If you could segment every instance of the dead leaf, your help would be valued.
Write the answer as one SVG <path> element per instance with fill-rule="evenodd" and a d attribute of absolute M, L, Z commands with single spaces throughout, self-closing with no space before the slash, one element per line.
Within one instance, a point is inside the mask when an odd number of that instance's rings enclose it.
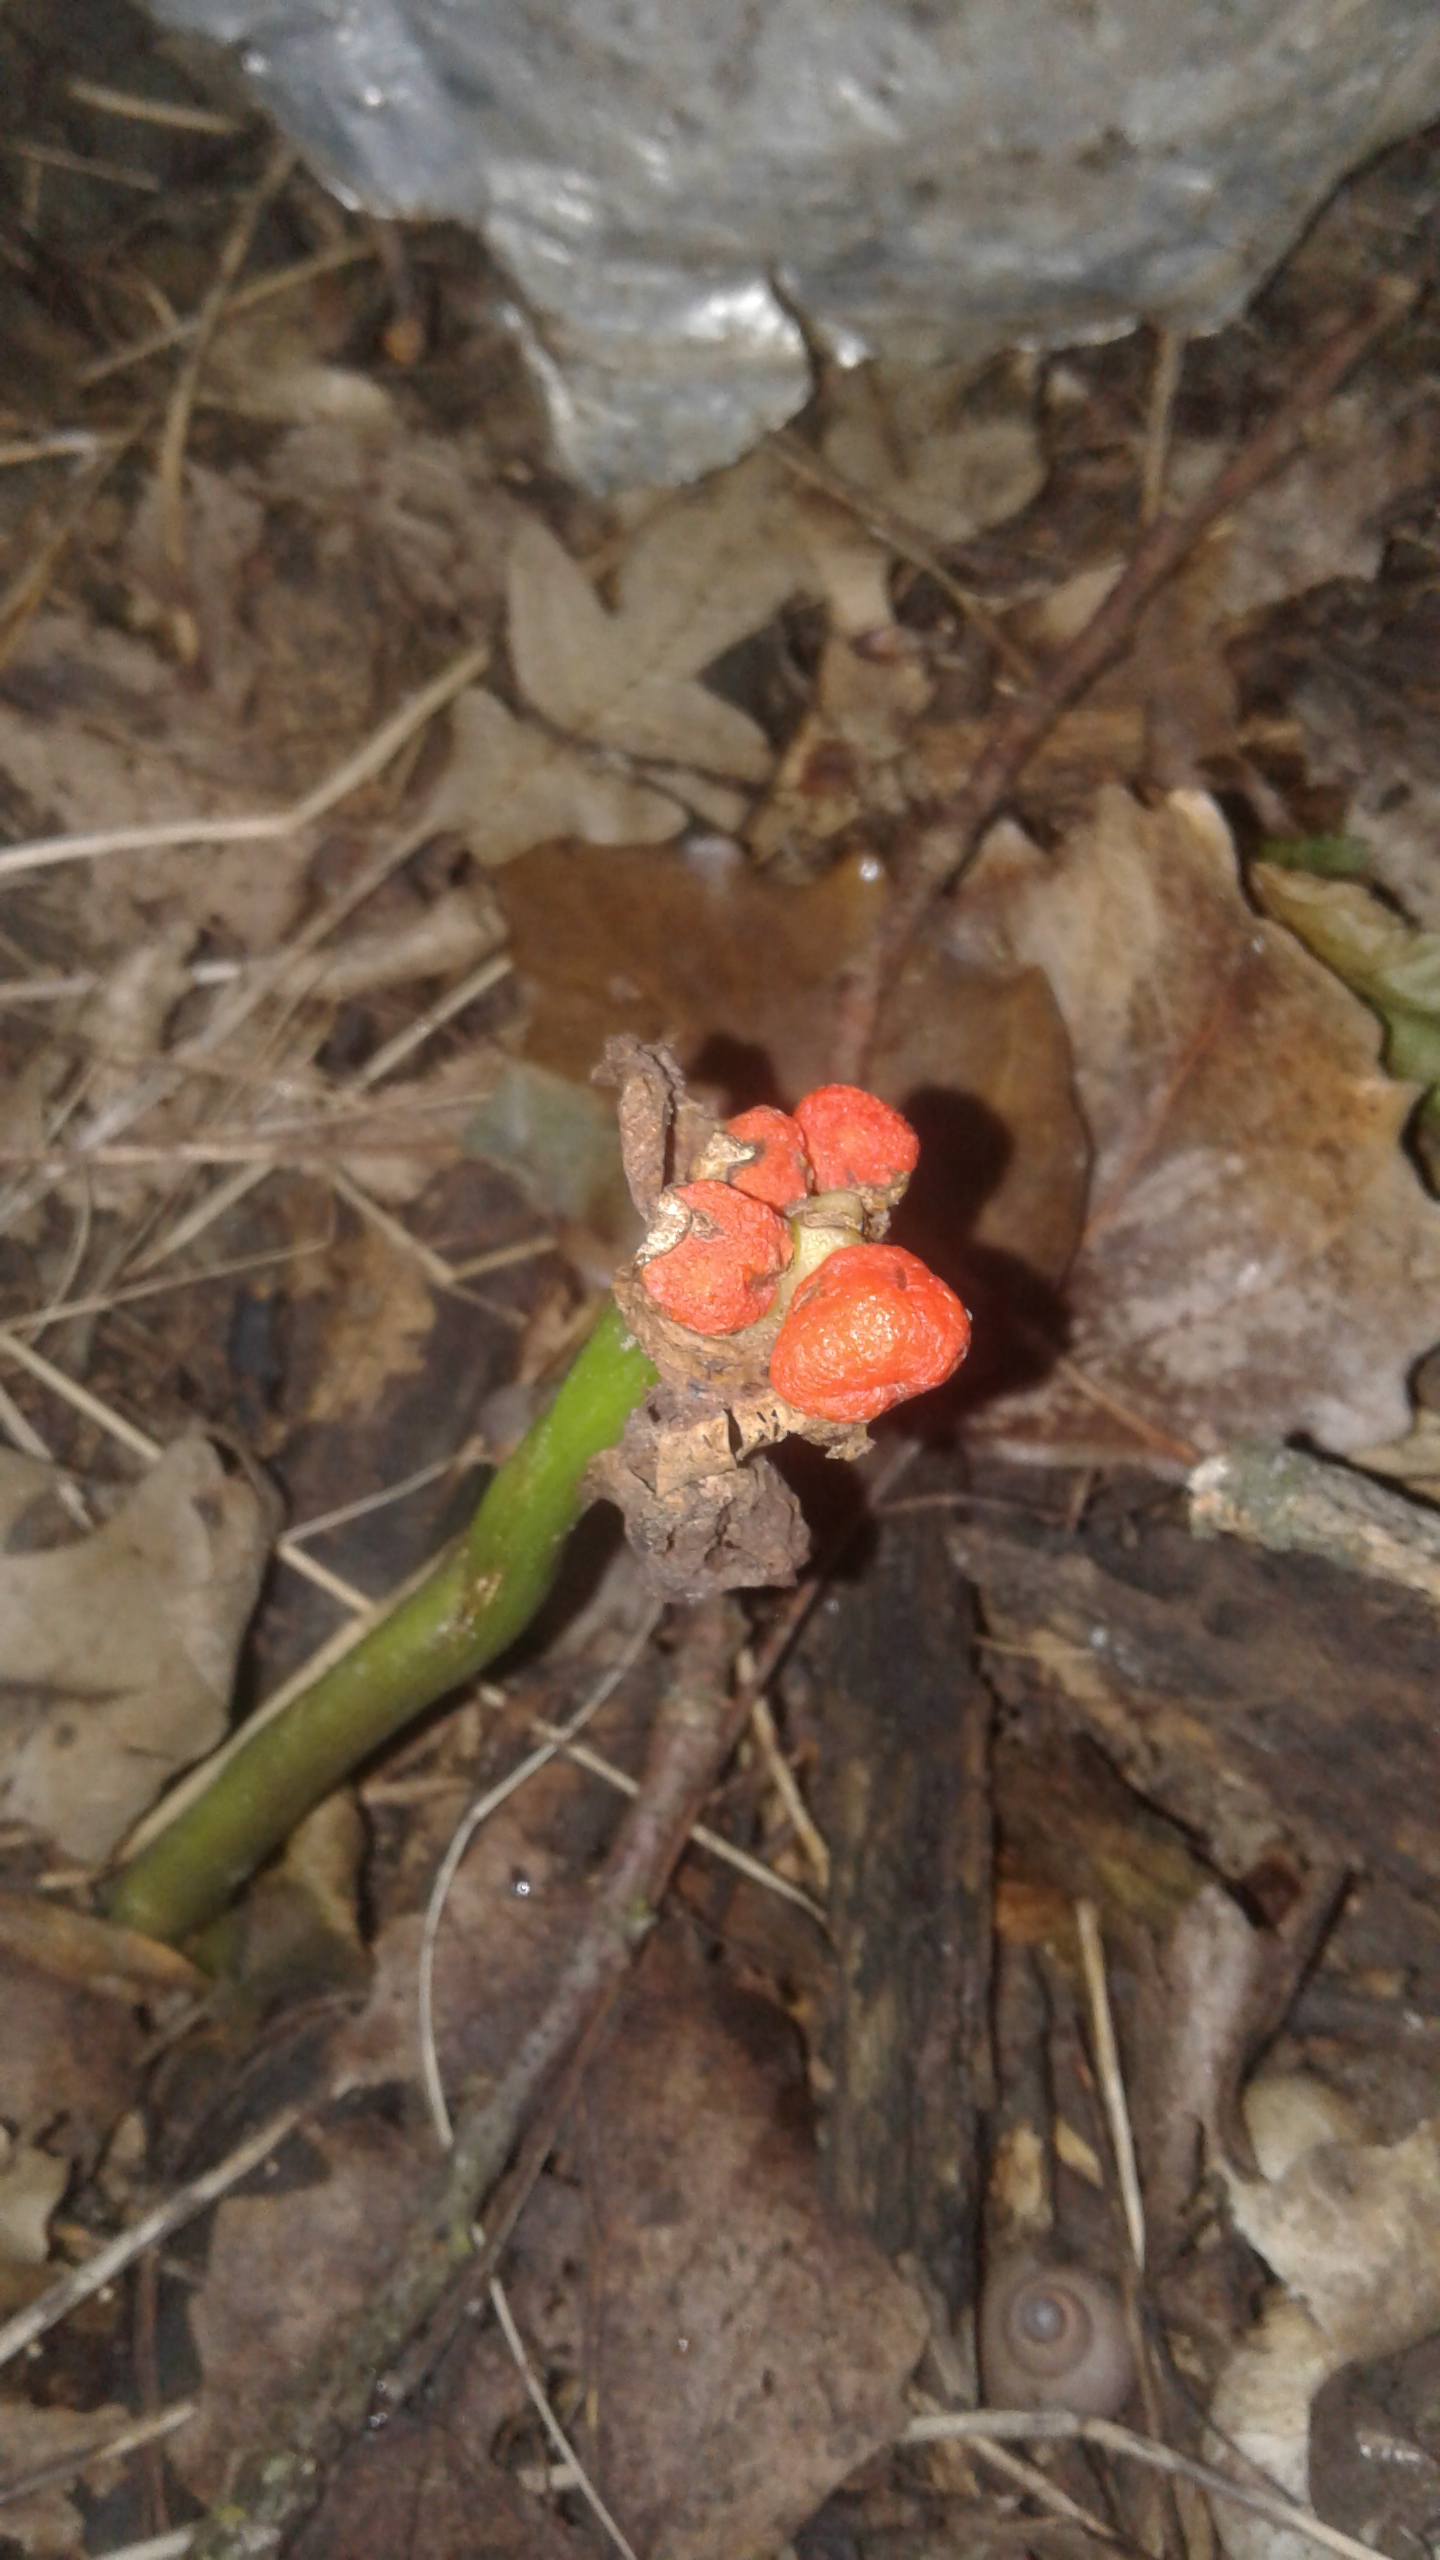
<path fill-rule="evenodd" d="M 509 713 L 494 695 L 476 687 L 459 696 L 452 709 L 452 750 L 449 764 L 415 822 L 418 830 L 429 835 L 450 827 L 463 834 L 473 855 L 494 867 L 503 864 L 536 845 L 567 837 L 604 845 L 659 843 L 677 834 L 684 823 L 684 810 L 675 799 Z"/>
<path fill-rule="evenodd" d="M 653 2560 L 722 2560 L 782 2543 L 842 2478 L 899 2431 L 902 2383 L 926 2341 L 924 2309 L 864 2234 L 837 2221 L 823 2202 L 788 2028 L 759 2000 L 718 1990 L 677 1931 L 655 1937 L 627 1994 L 620 2023 L 586 2086 L 583 2146 L 585 2187 L 595 2231 L 588 2365 L 597 2398 L 601 2487 L 632 2540 Z"/>
<path fill-rule="evenodd" d="M 293 2543 L 293 2560 L 519 2560 L 592 2560 L 592 2541 L 568 2530 L 519 2488 L 506 2469 L 477 2455 L 457 2425 L 401 2416 L 391 2418 L 381 2434 L 360 2438 L 345 2454 L 322 2506 Z"/>
<path fill-rule="evenodd" d="M 139 2097 L 148 2031 L 142 2024 L 138 2007 L 59 1979 L 7 1952 L 0 1960 L 0 2011 L 6 2026 L 0 2045 L 0 2115 L 20 2139 L 43 2139 L 50 2149 L 89 2170 L 124 2112 Z"/>
<path fill-rule="evenodd" d="M 757 875 L 739 856 L 722 866 L 557 846 L 541 848 L 497 883 L 518 971 L 535 992 L 527 1044 L 530 1059 L 575 1081 L 587 1077 L 610 1035 L 670 1042 L 688 1073 L 737 1108 L 765 1098 L 788 1103 L 827 1079 L 837 979 L 874 931 L 885 889 L 859 861 L 841 864 L 821 880 L 794 887 Z M 1020 970 L 988 946 L 978 966 L 935 946 L 915 952 L 886 997 L 875 1055 L 875 1088 L 904 1108 L 923 1095 L 926 1120 L 921 1168 L 905 1207 L 903 1239 L 953 1279 L 960 1244 L 1025 1264 L 1050 1285 L 1061 1279 L 1076 1246 L 1089 1151 L 1073 1095 L 1070 1049 L 1057 1003 L 1039 969 Z M 987 1351 L 978 1339 L 969 1374 Z"/>
<path fill-rule="evenodd" d="M 433 2176 L 433 2152 L 376 2117 L 350 2116 L 340 2123 L 307 2131 L 301 2147 L 306 2175 L 283 2190 L 228 2196 L 217 2208 L 204 2280 L 191 2300 L 190 2322 L 204 2377 L 198 2418 L 175 2439 L 172 2458 L 186 2485 L 208 2504 L 223 2492 L 231 2459 L 253 2446 L 277 2404 L 336 2321 L 363 2309 L 406 2236 L 426 2179 Z"/>
<path fill-rule="evenodd" d="M 1228 2181 L 1235 2223 L 1285 2286 L 1222 2371 L 1210 2408 L 1216 2434 L 1208 2458 L 1248 2479 L 1251 2463 L 1308 2503 L 1311 2406 L 1322 2385 L 1348 2364 L 1386 2357 L 1429 2336 L 1440 2324 L 1440 2119 L 1431 2119 L 1391 2146 L 1335 2137 L 1311 2113 L 1302 2116 L 1298 2144 L 1285 2143 L 1271 2178 Z M 1232 2560 L 1298 2560 L 1313 2544 L 1234 2509 L 1216 2510 L 1221 2539 Z"/>
<path fill-rule="evenodd" d="M 591 1086 L 578 1084 L 525 1062 L 507 1063 L 495 1088 L 464 1127 L 466 1149 L 511 1172 L 543 1216 L 582 1224 L 604 1235 L 634 1236 L 636 1223 L 627 1194 L 614 1107 Z"/>
<path fill-rule="evenodd" d="M 626 549 L 618 577 L 616 610 L 606 611 L 589 579 L 539 518 L 528 518 L 517 531 L 510 558 L 510 648 L 518 680 L 531 703 L 560 729 L 590 741 L 750 783 L 764 780 L 772 761 L 768 741 L 753 721 L 695 680 L 729 645 L 761 626 L 801 581 L 793 549 L 777 536 L 773 468 L 762 456 L 661 507 Z"/>
<path fill-rule="evenodd" d="M 212 1444 L 197 1433 L 172 1443 L 107 1524 L 81 1540 L 51 1550 L 0 1554 L 0 1629 L 3 1633 L 4 1687 L 0 1694 L 0 1804 L 7 1819 L 28 1824 L 70 1856 L 92 1863 L 105 1857 L 175 1773 L 216 1743 L 226 1723 L 235 1657 L 264 1569 L 275 1515 L 247 1478 L 227 1474 Z M 0 1452 L 0 1480 L 13 1473 L 15 1460 Z"/>
<path fill-rule="evenodd" d="M 957 913 L 957 935 L 993 963 L 997 949 L 1046 969 L 1073 1044 L 1077 1092 L 1096 1154 L 1090 1213 L 1071 1285 L 1074 1366 L 1097 1392 L 1088 1399 L 1069 1373 L 997 1411 L 997 1427 L 1030 1449 L 1119 1447 L 1134 1437 L 1103 1401 L 1208 1451 L 1228 1438 L 1306 1433 L 1340 1453 L 1405 1428 L 1407 1370 L 1440 1332 L 1440 1218 L 1398 1147 L 1410 1097 L 1377 1070 L 1378 1031 L 1365 1009 L 1289 939 L 1253 915 L 1241 893 L 1233 847 L 1217 807 L 1201 794 L 1177 793 L 1153 811 L 1111 788 L 1057 859 L 1043 856 L 1012 827 L 992 833 Z"/>

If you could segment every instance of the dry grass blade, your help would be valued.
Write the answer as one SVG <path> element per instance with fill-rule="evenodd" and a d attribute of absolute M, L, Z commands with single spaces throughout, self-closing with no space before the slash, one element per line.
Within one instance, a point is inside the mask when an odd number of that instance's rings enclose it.
<path fill-rule="evenodd" d="M 805 1911 L 823 1930 L 827 1926 L 824 1908 L 799 1886 L 766 1867 L 762 1861 L 698 1821 L 689 1834 L 692 1843 L 767 1891 Z M 616 1792 L 633 1799 L 638 1792 L 638 1782 L 584 1743 L 565 1740 L 564 1730 L 535 1717 L 531 1728 L 556 1746 L 563 1757 L 601 1780 Z"/>
<path fill-rule="evenodd" d="M 161 1445 L 4 1327 L 0 1327 L 0 1352 L 9 1356 L 41 1383 L 145 1463 L 152 1464 L 161 1456 Z M 364 1594 L 295 1545 L 286 1534 L 276 1541 L 276 1556 L 351 1612 L 366 1613 L 371 1606 Z"/>
<path fill-rule="evenodd" d="M 197 2401 L 178 2402 L 86 2447 L 77 2448 L 64 2457 L 8 2480 L 0 2479 L 0 2507 L 74 2479 L 93 2462 L 118 2460 L 131 2452 L 157 2442 L 188 2423 L 198 2413 Z"/>
<path fill-rule="evenodd" d="M 235 319 L 273 299 L 301 290 L 324 276 L 374 259 L 374 246 L 364 241 L 344 241 L 331 244 L 292 264 L 256 278 L 232 292 L 221 319 L 219 335 Z M 176 319 L 104 357 L 95 359 L 76 371 L 75 385 L 85 389 L 188 341 L 200 326 L 199 313 Z"/>
<path fill-rule="evenodd" d="M 1210 2466 L 1107 2419 L 1078 2417 L 1066 2411 L 1038 2412 L 985 2410 L 922 2415 L 909 2422 L 902 2443 L 997 2439 L 1079 2441 L 1186 2481 L 1306 2538 L 1346 2560 L 1384 2560 L 1374 2547 L 1329 2525 L 1308 2508 L 1277 2493 L 1246 2488 Z"/>
<path fill-rule="evenodd" d="M 635 2552 L 590 2479 L 559 2422 L 531 2364 L 500 2280 L 491 2278 L 490 2299 L 504 2339 L 548 2436 L 574 2475 L 574 2483 L 625 2560 L 638 2560 Z"/>
<path fill-rule="evenodd" d="M 482 673 L 490 657 L 488 642 L 469 646 L 405 703 L 323 781 L 283 810 L 250 813 L 239 817 L 184 820 L 35 839 L 0 850 L 0 878 L 61 864 L 130 851 L 281 840 L 309 826 L 382 771 L 411 737 Z M 337 920 L 326 910 L 324 929 Z"/>
<path fill-rule="evenodd" d="M 242 203 L 221 250 L 214 281 L 200 309 L 194 331 L 168 403 L 156 467 L 160 510 L 162 554 L 175 591 L 173 600 L 185 663 L 193 663 L 200 651 L 192 614 L 179 603 L 185 577 L 185 525 L 183 459 L 201 374 L 231 290 L 248 255 L 262 214 L 287 184 L 299 157 L 293 146 L 283 142 L 273 149 L 261 178 Z"/>
<path fill-rule="evenodd" d="M 139 95 L 80 77 L 73 77 L 66 83 L 69 96 L 77 103 L 124 120 L 219 137 L 233 136 L 244 129 L 234 116 L 200 106 Z"/>
<path fill-rule="evenodd" d="M 1131 2256 L 1137 2272 L 1144 2269 L 1146 2249 L 1144 2211 L 1132 2130 L 1114 2026 L 1098 1915 L 1095 1905 L 1084 1898 L 1076 1903 L 1076 1922 L 1095 2047 L 1096 2066 L 1114 2156 Z"/>

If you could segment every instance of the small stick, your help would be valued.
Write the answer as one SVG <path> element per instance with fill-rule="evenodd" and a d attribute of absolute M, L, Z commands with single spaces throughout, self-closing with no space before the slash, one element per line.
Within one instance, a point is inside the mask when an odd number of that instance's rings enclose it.
<path fill-rule="evenodd" d="M 910 2421 L 900 2443 L 1002 2439 L 1080 2441 L 1181 2479 L 1297 2533 L 1346 2560 L 1384 2560 L 1374 2547 L 1326 2523 L 1309 2508 L 1280 2495 L 1247 2488 L 1210 2466 L 1106 2419 L 1077 2416 L 1067 2411 L 1030 2412 L 987 2410 L 922 2415 Z"/>
<path fill-rule="evenodd" d="M 547 2084 L 614 1996 L 650 1927 L 699 1809 L 732 1751 L 750 1711 L 750 1690 L 727 1695 L 725 1668 L 733 1650 L 734 1607 L 717 1601 L 694 1612 L 652 1735 L 641 1794 L 623 1817 L 603 1869 L 589 1916 L 539 2018 L 524 2039 L 498 2086 L 461 2116 L 443 2180 L 420 2216 L 410 2244 L 362 2317 L 346 2321 L 311 2370 L 270 2443 L 255 2451 L 225 2500 L 197 2529 L 195 2560 L 237 2560 L 275 2545 L 320 2500 L 328 2471 L 371 2409 L 374 2381 L 445 2300 L 457 2277 L 472 2273 L 473 2228 Z"/>
<path fill-rule="evenodd" d="M 801 1887 L 773 1871 L 760 1860 L 699 1821 L 690 1834 L 691 1843 L 767 1891 L 801 1909 L 823 1930 L 828 1926 L 824 1907 Z M 531 1719 L 531 1730 L 543 1739 L 556 1743 L 561 1757 L 600 1779 L 614 1791 L 632 1798 L 638 1793 L 638 1782 L 583 1742 L 564 1740 L 564 1730 L 536 1717 Z"/>
<path fill-rule="evenodd" d="M 181 2560 L 190 2551 L 194 2537 L 194 2526 L 184 2526 L 163 2534 L 123 2546 L 114 2547 L 107 2553 L 100 2556 L 100 2560 Z"/>
<path fill-rule="evenodd" d="M 433 2125 L 442 2149 L 451 2148 L 453 2125 L 444 2091 L 434 2030 L 433 2009 L 434 1958 L 440 1926 L 451 1889 L 471 1839 L 496 1810 L 575 1740 L 616 1690 L 647 1649 L 662 1619 L 663 1609 L 658 1605 L 648 1611 L 638 1630 L 565 1725 L 512 1768 L 510 1772 L 471 1804 L 455 1829 L 434 1878 L 424 1920 L 418 1970 L 417 2003 L 423 2085 Z"/>
<path fill-rule="evenodd" d="M 301 2120 L 303 2109 L 290 2106 L 240 2144 L 213 2169 L 190 2182 L 50 2288 L 0 2327 L 0 2366 L 13 2359 L 81 2303 L 97 2294 L 147 2249 L 187 2224 L 269 2157 Z"/>
<path fill-rule="evenodd" d="M 98 158 L 89 158 L 64 148 L 26 140 L 11 140 L 6 147 L 20 160 L 37 170 L 49 168 L 85 177 L 97 182 L 123 187 L 150 194 L 161 193 L 161 180 L 152 172 Z"/>
<path fill-rule="evenodd" d="M 778 457 L 791 473 L 851 512 L 891 549 L 930 576 L 1019 682 L 1032 683 L 1036 674 L 1031 661 L 1006 632 L 993 613 L 975 593 L 954 578 L 917 526 L 866 488 L 839 471 L 783 428 L 771 439 Z"/>
<path fill-rule="evenodd" d="M 1089 2535 L 1115 2549 L 1127 2548 L 1103 2521 L 1058 2487 L 1039 2467 L 1015 2455 L 997 2441 L 976 2441 L 973 2448 L 976 2457 L 1010 2480 L 1059 2519 L 1074 2523 Z"/>
<path fill-rule="evenodd" d="M 1263 426 L 1188 508 L 1156 518 L 1121 577 L 1035 690 L 1005 702 L 965 787 L 956 798 L 919 813 L 919 834 L 868 952 L 842 984 L 832 1071 L 839 1080 L 862 1082 L 882 993 L 935 899 L 956 882 L 973 860 L 985 830 L 1007 800 L 1021 772 L 1065 711 L 1124 649 L 1143 611 L 1212 526 L 1247 500 L 1285 457 L 1309 417 L 1327 402 L 1343 379 L 1415 301 L 1417 288 L 1407 279 L 1391 276 L 1376 284 L 1358 317 L 1334 333 Z"/>
<path fill-rule="evenodd" d="M 779 1795 L 788 1819 L 808 1858 L 821 1892 L 829 1892 L 831 1863 L 828 1847 L 804 1802 L 794 1773 L 782 1752 L 771 1708 L 764 1696 L 757 1696 L 751 1714 L 751 1726 L 768 1774 Z"/>

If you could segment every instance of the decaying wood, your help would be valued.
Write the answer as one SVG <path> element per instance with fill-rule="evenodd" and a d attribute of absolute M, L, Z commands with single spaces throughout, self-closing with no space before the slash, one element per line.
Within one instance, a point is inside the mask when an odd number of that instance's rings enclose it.
<path fill-rule="evenodd" d="M 825 2173 L 836 2204 L 865 2222 L 887 2253 L 912 2252 L 953 2313 L 974 2294 L 979 2117 L 991 2100 L 989 2034 L 990 1918 L 989 1695 L 970 1666 L 970 1597 L 947 1559 L 939 1515 L 917 1514 L 884 1521 L 861 1581 L 836 1586 L 817 1620 L 805 1660 L 824 1690 L 825 1761 L 816 1812 L 832 1853 L 832 1929 L 837 1948 L 836 1991 L 821 2046 L 835 2081 L 824 2130 Z"/>
<path fill-rule="evenodd" d="M 1014 1699 L 1059 1702 L 1068 1721 L 1086 1728 L 1137 1791 L 1192 1832 L 1224 1874 L 1238 1878 L 1287 1842 L 1305 1863 L 1342 1863 L 1386 1874 L 1407 1890 L 1440 1901 L 1440 1841 L 1431 1818 L 1440 1770 L 1432 1697 L 1440 1648 L 1440 1618 L 1416 1595 L 1307 1555 L 1265 1553 L 1228 1539 L 1204 1545 L 1188 1535 L 1178 1502 L 1155 1508 L 1153 1486 L 1133 1511 L 1107 1512 L 1072 1534 L 1031 1521 L 970 1517 L 950 1529 L 953 1563 L 978 1587 L 997 1682 Z"/>

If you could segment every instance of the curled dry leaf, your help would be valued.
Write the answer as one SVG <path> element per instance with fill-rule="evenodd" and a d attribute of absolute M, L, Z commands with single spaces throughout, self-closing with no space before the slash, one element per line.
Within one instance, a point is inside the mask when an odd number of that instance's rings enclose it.
<path fill-rule="evenodd" d="M 74 1543 L 38 1552 L 24 1551 L 25 1519 L 45 1485 L 33 1463 L 0 1456 L 0 1517 L 9 1536 L 0 1560 L 0 1645 L 5 1667 L 0 1699 L 0 1808 L 7 1820 L 25 1823 L 70 1856 L 91 1862 L 103 1860 L 175 1772 L 215 1744 L 225 1726 L 236 1652 L 258 1590 L 275 1518 L 250 1480 L 227 1474 L 213 1446 L 197 1433 L 171 1444 L 107 1524 Z"/>
<path fill-rule="evenodd" d="M 1257 2083 L 1250 2097 L 1256 2149 L 1274 2168 L 1271 2177 L 1229 2180 L 1232 2212 L 1240 2229 L 1284 2285 L 1221 2374 L 1210 2409 L 1217 2436 L 1208 2457 L 1248 2478 L 1250 2463 L 1308 2501 L 1310 2410 L 1320 2386 L 1350 2363 L 1384 2357 L 1426 2338 L 1440 2325 L 1440 2119 L 1431 2119 L 1394 2145 L 1372 2145 L 1346 2138 L 1333 2111 L 1319 2109 L 1303 2083 L 1290 2088 L 1289 2122 L 1279 2121 L 1277 2083 Z M 1217 2513 L 1217 2525 L 1230 2560 L 1301 2560 L 1314 2546 L 1236 2509 Z"/>
<path fill-rule="evenodd" d="M 1202 794 L 1177 793 L 1153 810 L 1112 788 L 1054 861 L 1009 826 L 992 833 L 958 913 L 967 944 L 1043 967 L 1056 994 L 1074 1051 L 1076 1087 L 1096 1155 L 1089 1216 L 1071 1282 L 1074 1365 L 1101 1393 L 1082 1400 L 1071 1370 L 996 1411 L 996 1426 L 1025 1446 L 1109 1448 L 1132 1437 L 1105 1414 L 1104 1398 L 1208 1451 L 1230 1437 L 1308 1433 L 1341 1453 L 1405 1427 L 1407 1370 L 1440 1332 L 1440 1217 L 1398 1147 L 1410 1096 L 1378 1071 L 1378 1030 L 1364 1008 L 1286 935 L 1253 914 L 1241 892 L 1233 846 L 1218 807 Z"/>

